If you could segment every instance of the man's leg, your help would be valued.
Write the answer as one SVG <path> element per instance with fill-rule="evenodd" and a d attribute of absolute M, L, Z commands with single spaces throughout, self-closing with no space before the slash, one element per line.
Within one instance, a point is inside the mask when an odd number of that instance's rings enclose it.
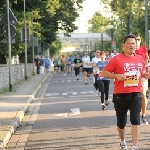
<path fill-rule="evenodd" d="M 147 102 L 146 92 L 148 88 L 148 84 L 147 86 L 148 82 L 145 78 L 143 81 L 143 85 L 142 98 L 142 107 L 141 114 L 142 112 L 142 117 L 141 121 L 146 124 L 148 124 L 148 121 L 147 123 L 145 116 L 146 118 L 146 114 Z"/>
<path fill-rule="evenodd" d="M 132 126 L 131 131 L 133 146 L 132 150 L 133 149 L 137 149 L 139 136 L 140 130 L 140 115 L 142 104 L 142 94 L 140 93 L 135 93 L 133 94 L 132 95 L 132 101 L 131 99 L 129 107 L 130 111 L 130 119 Z"/>
<path fill-rule="evenodd" d="M 121 141 L 125 141 L 125 127 L 122 129 L 120 129 L 117 125 L 117 131 L 118 129 L 119 136 L 121 140 Z"/>
<path fill-rule="evenodd" d="M 88 75 L 86 70 L 84 70 L 84 81 L 86 85 L 87 83 L 87 75 Z M 84 69 L 85 69 L 85 68 L 84 67 Z"/>
<path fill-rule="evenodd" d="M 127 150 L 127 147 L 125 139 L 125 132 L 127 120 L 127 112 L 129 108 L 128 109 L 129 102 L 128 98 L 127 100 L 128 94 L 113 94 L 114 107 L 116 112 L 117 120 L 117 128 L 121 142 L 120 145 L 123 150 Z"/>
<path fill-rule="evenodd" d="M 132 125 L 131 131 L 132 139 L 133 146 L 137 147 L 138 146 L 138 142 L 140 130 L 140 126 L 138 125 Z"/>

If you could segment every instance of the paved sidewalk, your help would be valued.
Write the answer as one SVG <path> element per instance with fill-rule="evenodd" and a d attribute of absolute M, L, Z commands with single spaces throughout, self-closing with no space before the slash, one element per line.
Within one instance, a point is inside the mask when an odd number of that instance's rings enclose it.
<path fill-rule="evenodd" d="M 34 98 L 38 91 L 41 86 L 42 82 L 44 82 L 51 72 L 47 74 L 46 73 L 42 75 L 38 74 L 37 74 L 34 76 L 29 77 L 28 80 L 22 82 L 17 84 L 15 87 L 15 90 L 12 92 L 8 92 L 0 95 L 0 150 L 1 150 L 6 147 L 7 144 L 11 136 L 15 131 L 24 117 L 24 115 L 30 104 Z"/>

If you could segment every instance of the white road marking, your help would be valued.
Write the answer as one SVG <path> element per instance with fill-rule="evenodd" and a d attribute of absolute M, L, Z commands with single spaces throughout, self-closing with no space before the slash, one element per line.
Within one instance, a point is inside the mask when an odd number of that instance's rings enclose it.
<path fill-rule="evenodd" d="M 71 92 L 59 93 L 47 93 L 46 92 L 45 97 L 49 97 L 62 96 L 60 95 L 65 96 L 66 96 L 70 94 L 73 95 L 69 97 L 82 97 L 84 93 L 84 96 L 94 96 L 96 95 L 92 95 L 96 92 L 92 91 L 85 91 L 83 92 L 77 92 L 79 93 L 75 92 Z M 81 95 L 78 94 L 83 94 Z M 86 94 L 87 94 L 88 95 L 86 95 Z"/>
<path fill-rule="evenodd" d="M 90 91 L 86 91 L 84 92 L 79 92 L 82 94 L 90 94 L 88 93 L 93 94 L 96 92 Z"/>
<path fill-rule="evenodd" d="M 71 110 L 74 116 L 75 115 L 79 115 L 80 113 L 80 109 L 78 108 L 72 108 Z"/>
<path fill-rule="evenodd" d="M 62 93 L 62 95 L 68 95 L 70 93 L 73 95 L 77 95 L 77 92 L 65 92 L 67 93 Z"/>
<path fill-rule="evenodd" d="M 44 95 L 47 97 L 50 96 L 58 96 L 60 94 L 58 93 L 48 93 Z"/>
<path fill-rule="evenodd" d="M 57 114 L 53 116 L 60 117 L 67 117 L 68 116 L 67 113 L 62 113 L 64 114 Z"/>
<path fill-rule="evenodd" d="M 72 98 L 82 98 L 93 97 L 97 97 L 94 95 L 79 95 L 77 96 L 69 96 Z"/>

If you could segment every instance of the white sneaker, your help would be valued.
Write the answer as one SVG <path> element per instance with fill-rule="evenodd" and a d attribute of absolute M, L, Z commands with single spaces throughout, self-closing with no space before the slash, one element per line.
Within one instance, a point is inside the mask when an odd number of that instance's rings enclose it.
<path fill-rule="evenodd" d="M 134 146 L 133 145 L 132 150 L 139 150 Z"/>
<path fill-rule="evenodd" d="M 121 150 L 127 150 L 127 145 L 125 144 L 126 145 L 121 145 L 121 144 L 120 142 Z"/>
<path fill-rule="evenodd" d="M 102 106 L 102 110 L 105 110 L 106 107 L 104 103 L 102 103 L 101 106 Z"/>
<path fill-rule="evenodd" d="M 100 95 L 96 92 L 95 91 L 95 96 L 99 96 Z"/>

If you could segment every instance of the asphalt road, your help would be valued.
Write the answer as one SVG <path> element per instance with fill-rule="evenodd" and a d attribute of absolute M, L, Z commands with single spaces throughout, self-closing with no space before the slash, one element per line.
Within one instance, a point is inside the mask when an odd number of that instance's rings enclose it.
<path fill-rule="evenodd" d="M 120 141 L 118 135 L 116 128 L 116 118 L 114 109 L 112 101 L 113 81 L 111 81 L 110 87 L 109 106 L 104 110 L 101 109 L 100 97 L 94 95 L 95 90 L 91 79 L 88 84 L 84 86 L 83 75 L 80 76 L 80 80 L 78 82 L 73 74 L 73 76 L 69 75 L 65 76 L 62 74 L 54 74 L 48 78 L 45 83 L 41 89 L 41 94 L 42 95 L 38 94 L 36 103 L 33 108 L 31 107 L 33 111 L 29 111 L 27 114 L 27 118 L 22 125 L 18 130 L 12 137 L 8 145 L 8 149 L 15 149 L 22 150 L 20 149 L 31 150 L 72 150 L 116 150 L 120 149 L 119 144 Z M 150 126 L 141 124 L 141 137 L 139 143 L 139 150 L 150 150 Z M 129 149 L 131 149 L 131 137 L 130 133 L 131 125 L 128 119 L 126 139 Z M 150 123 L 150 112 L 148 109 L 147 114 L 147 118 Z"/>

